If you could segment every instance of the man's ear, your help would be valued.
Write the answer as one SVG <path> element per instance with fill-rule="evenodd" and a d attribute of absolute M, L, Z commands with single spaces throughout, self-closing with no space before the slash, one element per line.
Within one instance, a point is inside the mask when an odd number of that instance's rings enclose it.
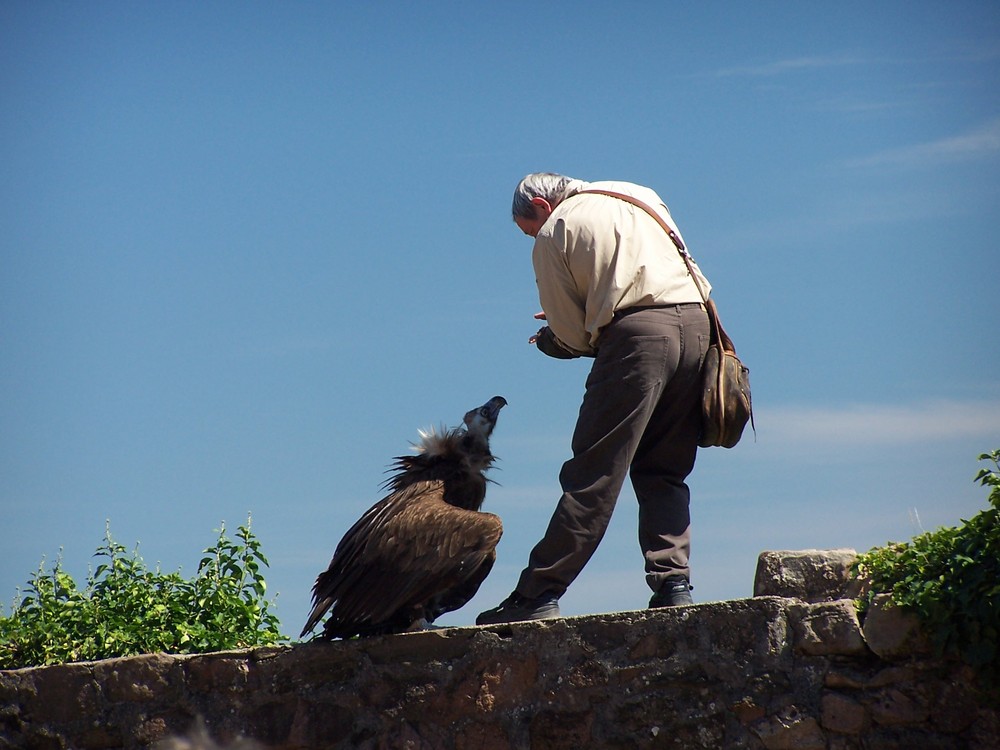
<path fill-rule="evenodd" d="M 542 197 L 536 196 L 531 199 L 532 204 L 543 208 L 548 214 L 552 213 L 553 209 L 550 203 Z"/>

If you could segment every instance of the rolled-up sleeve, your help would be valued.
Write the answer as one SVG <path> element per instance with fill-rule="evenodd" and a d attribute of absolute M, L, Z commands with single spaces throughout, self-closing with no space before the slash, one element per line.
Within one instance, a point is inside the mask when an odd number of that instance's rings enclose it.
<path fill-rule="evenodd" d="M 572 352 L 582 355 L 590 354 L 593 350 L 590 341 L 590 335 L 586 329 L 586 293 L 578 289 L 569 267 L 565 251 L 561 246 L 558 230 L 555 235 L 547 233 L 536 238 L 532 258 L 541 307 L 545 314 L 548 325 L 562 346 Z"/>

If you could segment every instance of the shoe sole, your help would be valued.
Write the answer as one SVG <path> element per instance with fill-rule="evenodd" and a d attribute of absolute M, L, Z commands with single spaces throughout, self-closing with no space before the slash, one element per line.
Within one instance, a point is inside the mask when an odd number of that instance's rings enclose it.
<path fill-rule="evenodd" d="M 496 613 L 495 618 L 477 619 L 476 624 L 481 625 L 505 624 L 519 622 L 524 622 L 558 618 L 560 614 L 559 608 L 557 604 L 542 607 L 529 613 L 504 613 L 500 612 Z"/>

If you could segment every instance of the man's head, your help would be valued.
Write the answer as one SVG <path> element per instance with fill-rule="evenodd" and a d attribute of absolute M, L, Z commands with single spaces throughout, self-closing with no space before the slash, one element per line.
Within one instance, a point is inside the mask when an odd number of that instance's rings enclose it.
<path fill-rule="evenodd" d="M 515 189 L 512 206 L 513 220 L 525 234 L 534 237 L 559 203 L 584 185 L 583 181 L 552 173 L 533 173 L 522 179 Z"/>

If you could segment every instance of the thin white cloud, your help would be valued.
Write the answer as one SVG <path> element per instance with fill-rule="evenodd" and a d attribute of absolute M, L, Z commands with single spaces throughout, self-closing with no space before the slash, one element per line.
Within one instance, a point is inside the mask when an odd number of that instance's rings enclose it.
<path fill-rule="evenodd" d="M 945 162 L 967 161 L 991 157 L 1000 154 L 1000 117 L 978 128 L 962 134 L 930 142 L 892 149 L 850 161 L 849 165 L 854 167 L 893 166 L 917 166 L 938 165 Z"/>
<path fill-rule="evenodd" d="M 1000 48 L 993 46 L 981 49 L 968 48 L 967 43 L 963 43 L 962 51 L 936 55 L 929 57 L 927 51 L 919 57 L 888 57 L 853 54 L 848 52 L 837 55 L 804 56 L 784 59 L 753 65 L 744 65 L 718 69 L 711 73 L 716 77 L 749 77 L 764 78 L 805 71 L 857 65 L 897 66 L 924 65 L 933 60 L 941 64 L 952 63 L 991 63 L 1000 57 Z"/>
<path fill-rule="evenodd" d="M 861 59 L 850 57 L 801 57 L 771 62 L 755 66 L 742 66 L 720 69 L 714 72 L 716 77 L 770 77 L 805 70 L 811 70 L 859 64 L 865 61 Z"/>
<path fill-rule="evenodd" d="M 804 444 L 814 449 L 818 446 L 868 446 L 901 445 L 972 438 L 1000 439 L 1000 401 L 979 401 L 973 402 L 936 401 L 907 406 L 857 405 L 842 409 L 779 407 L 760 411 L 757 417 L 761 439 L 769 443 Z"/>

